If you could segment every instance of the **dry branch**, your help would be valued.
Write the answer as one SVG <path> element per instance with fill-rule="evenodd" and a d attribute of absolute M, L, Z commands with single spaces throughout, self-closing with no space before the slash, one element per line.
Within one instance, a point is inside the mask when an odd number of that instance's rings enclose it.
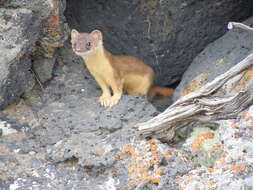
<path fill-rule="evenodd" d="M 138 124 L 137 127 L 143 137 L 151 136 L 169 141 L 173 138 L 176 130 L 197 121 L 203 122 L 214 123 L 222 119 L 228 119 L 236 117 L 238 113 L 242 111 L 250 105 L 253 101 L 253 77 L 252 73 L 253 63 L 253 54 L 251 54 L 225 73 L 219 76 L 209 83 L 204 86 L 199 90 L 182 97 L 168 108 L 162 113 L 146 122 Z"/>
<path fill-rule="evenodd" d="M 242 23 L 234 22 L 229 22 L 228 25 L 228 29 L 230 30 L 234 28 L 239 28 L 250 31 L 253 31 L 253 28 L 246 25 Z"/>

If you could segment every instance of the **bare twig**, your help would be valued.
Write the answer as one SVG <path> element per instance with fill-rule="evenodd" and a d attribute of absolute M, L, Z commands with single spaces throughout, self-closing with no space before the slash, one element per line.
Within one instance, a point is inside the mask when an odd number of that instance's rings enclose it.
<path fill-rule="evenodd" d="M 230 30 L 234 28 L 239 28 L 250 31 L 253 31 L 253 28 L 246 25 L 242 23 L 236 22 L 229 22 L 227 28 L 228 26 L 229 31 Z"/>
<path fill-rule="evenodd" d="M 33 69 L 32 67 L 31 70 L 35 78 L 43 92 L 45 91 L 44 87 L 39 78 L 37 74 Z"/>

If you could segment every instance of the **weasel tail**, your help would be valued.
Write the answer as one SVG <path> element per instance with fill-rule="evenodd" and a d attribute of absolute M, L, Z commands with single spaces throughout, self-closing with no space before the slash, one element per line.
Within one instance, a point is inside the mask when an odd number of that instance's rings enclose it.
<path fill-rule="evenodd" d="M 174 93 L 174 89 L 173 88 L 169 88 L 160 86 L 152 86 L 149 90 L 147 96 L 148 101 L 151 102 L 152 102 L 152 101 L 155 97 L 156 95 L 160 95 L 168 98 L 172 97 L 173 93 Z"/>

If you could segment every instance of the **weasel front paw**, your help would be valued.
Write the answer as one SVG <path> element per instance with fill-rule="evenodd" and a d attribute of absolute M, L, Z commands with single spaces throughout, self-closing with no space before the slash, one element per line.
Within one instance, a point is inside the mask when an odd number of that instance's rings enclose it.
<path fill-rule="evenodd" d="M 111 107 L 117 104 L 119 101 L 121 97 L 121 95 L 113 95 L 110 99 L 108 103 L 110 104 L 107 106 Z"/>
<path fill-rule="evenodd" d="M 116 95 L 118 94 L 111 96 L 106 95 L 102 95 L 99 99 L 99 103 L 100 102 L 102 106 L 109 107 L 111 107 L 117 104 L 119 101 L 121 97 L 121 95 Z"/>
<path fill-rule="evenodd" d="M 111 96 L 106 94 L 105 96 L 105 94 L 99 97 L 99 101 L 101 105 L 106 107 L 109 106 L 109 101 L 110 103 Z"/>

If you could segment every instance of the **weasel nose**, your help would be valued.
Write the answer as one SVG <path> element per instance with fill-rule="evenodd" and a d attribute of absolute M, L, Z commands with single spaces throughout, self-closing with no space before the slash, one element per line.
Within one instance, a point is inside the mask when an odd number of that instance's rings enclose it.
<path fill-rule="evenodd" d="M 77 52 L 78 51 L 81 51 L 81 48 L 80 47 L 76 47 Z"/>

